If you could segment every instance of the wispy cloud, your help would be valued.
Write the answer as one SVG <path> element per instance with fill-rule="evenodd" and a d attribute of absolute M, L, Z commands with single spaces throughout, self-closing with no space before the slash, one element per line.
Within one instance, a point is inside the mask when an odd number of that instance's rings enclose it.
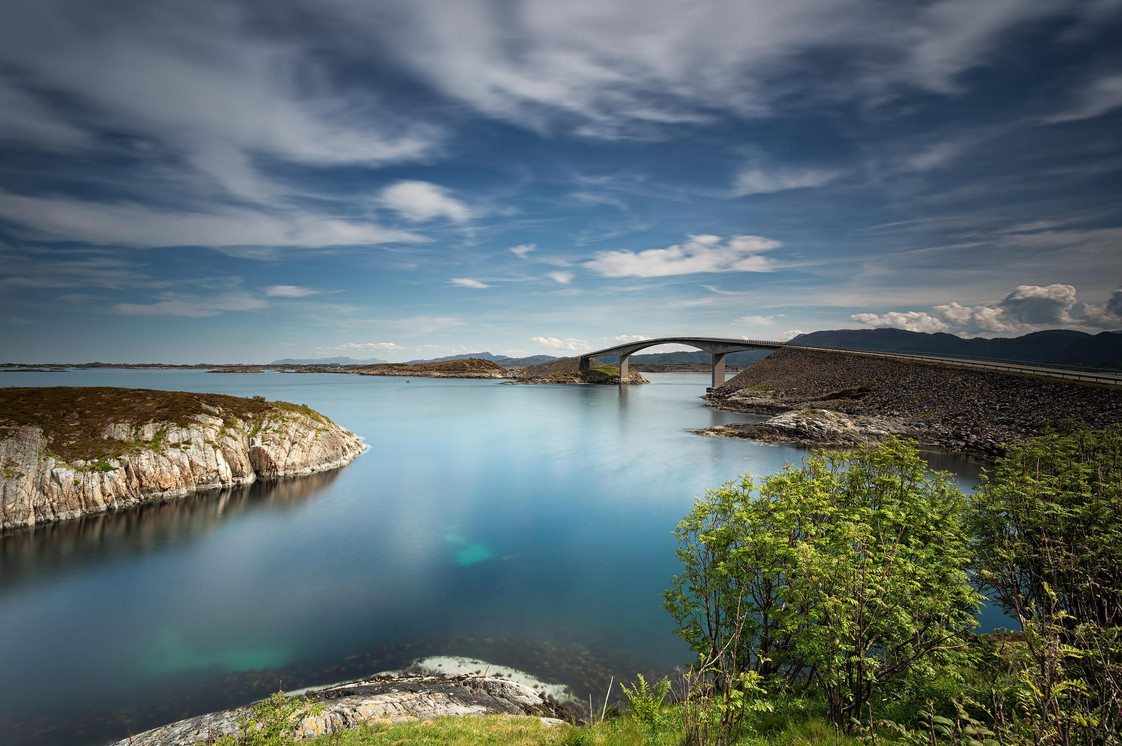
<path fill-rule="evenodd" d="M 574 278 L 574 273 L 566 271 L 554 271 L 547 273 L 547 276 L 554 281 L 560 284 L 567 285 L 571 283 Z"/>
<path fill-rule="evenodd" d="M 109 204 L 61 198 L 51 199 L 0 192 L 0 218 L 18 225 L 27 235 L 47 239 L 139 247 L 183 246 L 208 246 L 226 249 L 247 246 L 282 247 L 324 247 L 426 241 L 423 236 L 405 231 L 384 228 L 370 221 L 357 221 L 326 217 L 305 211 L 270 213 L 250 209 L 226 208 L 209 214 L 170 211 L 133 203 Z"/>
<path fill-rule="evenodd" d="M 492 286 L 479 280 L 468 278 L 454 278 L 450 280 L 450 284 L 461 287 L 477 289 L 483 289 L 492 287 Z"/>
<path fill-rule="evenodd" d="M 269 306 L 269 301 L 244 293 L 234 293 L 217 296 L 202 296 L 165 293 L 158 302 L 149 304 L 125 303 L 116 304 L 113 309 L 116 314 L 138 316 L 171 316 L 197 318 L 213 317 L 226 312 L 234 312 L 259 310 Z"/>
<path fill-rule="evenodd" d="M 795 189 L 816 187 L 824 185 L 838 178 L 841 173 L 835 170 L 786 167 L 767 169 L 752 167 L 741 171 L 736 175 L 732 189 L 734 196 L 747 196 L 755 194 L 769 193 Z"/>
<path fill-rule="evenodd" d="M 304 287 L 292 285 L 275 285 L 266 289 L 266 295 L 271 297 L 294 298 L 300 298 L 318 294 L 320 291 Z"/>
<path fill-rule="evenodd" d="M 673 245 L 664 249 L 650 249 L 638 252 L 620 251 L 602 252 L 583 264 L 587 269 L 607 277 L 650 277 L 723 272 L 767 272 L 772 270 L 774 262 L 762 253 L 781 246 L 781 242 L 758 236 L 742 235 L 723 240 L 720 236 L 706 235 L 692 235 L 686 243 Z"/>
<path fill-rule="evenodd" d="M 1122 73 L 1104 75 L 1090 82 L 1075 95 L 1073 104 L 1065 110 L 1044 120 L 1049 123 L 1060 123 L 1076 121 L 1101 116 L 1122 106 Z"/>
<path fill-rule="evenodd" d="M 562 338 L 543 336 L 535 336 L 530 339 L 539 345 L 550 349 L 577 352 L 583 352 L 591 349 L 587 341 L 582 339 L 570 338 L 562 339 Z"/>
<path fill-rule="evenodd" d="M 528 255 L 536 249 L 535 244 L 522 244 L 509 248 L 508 251 L 521 259 L 526 259 Z"/>

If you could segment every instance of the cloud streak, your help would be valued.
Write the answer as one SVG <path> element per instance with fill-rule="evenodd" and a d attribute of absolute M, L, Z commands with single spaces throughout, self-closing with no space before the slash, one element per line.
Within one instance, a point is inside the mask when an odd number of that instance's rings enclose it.
<path fill-rule="evenodd" d="M 724 240 L 717 235 L 691 235 L 687 242 L 662 249 L 652 249 L 636 252 L 622 250 L 602 252 L 582 265 L 587 269 L 608 278 L 641 277 L 658 277 L 704 273 L 737 272 L 770 272 L 776 263 L 762 253 L 782 246 L 781 242 L 759 236 L 741 235 Z"/>

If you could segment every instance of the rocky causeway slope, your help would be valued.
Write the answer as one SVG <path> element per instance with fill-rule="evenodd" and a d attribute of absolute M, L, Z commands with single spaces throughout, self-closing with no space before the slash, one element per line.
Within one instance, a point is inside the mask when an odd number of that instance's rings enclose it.
<path fill-rule="evenodd" d="M 367 448 L 359 437 L 305 406 L 220 395 L 135 389 L 53 387 L 49 388 L 0 388 L 0 530 L 27 527 L 184 496 L 193 492 L 333 469 L 350 462 Z"/>
<path fill-rule="evenodd" d="M 1001 453 L 1005 444 L 1022 442 L 1051 427 L 1075 426 L 1097 430 L 1122 423 L 1122 388 L 1039 377 L 808 349 L 782 349 L 748 368 L 707 395 L 711 407 L 770 416 L 766 421 L 717 426 L 698 431 L 704 434 L 827 446 L 852 446 L 877 442 L 895 434 L 910 437 L 922 444 L 991 458 Z"/>

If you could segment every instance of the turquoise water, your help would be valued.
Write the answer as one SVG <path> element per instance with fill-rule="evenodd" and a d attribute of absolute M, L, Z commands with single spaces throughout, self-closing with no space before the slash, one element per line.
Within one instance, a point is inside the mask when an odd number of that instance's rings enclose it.
<path fill-rule="evenodd" d="M 539 674 L 565 680 L 566 668 L 554 659 L 573 659 L 588 651 L 612 651 L 622 663 L 616 677 L 669 667 L 689 659 L 659 601 L 677 567 L 672 530 L 697 495 L 742 473 L 769 474 L 806 455 L 796 448 L 698 436 L 688 430 L 748 418 L 702 407 L 706 374 L 649 374 L 653 385 L 628 388 L 517 386 L 485 381 L 385 378 L 324 374 L 211 374 L 200 371 L 91 370 L 60 373 L 6 373 L 0 385 L 112 385 L 264 396 L 309 405 L 364 437 L 371 451 L 337 472 L 195 497 L 170 504 L 0 538 L 0 727 L 18 743 L 98 744 L 194 711 L 236 703 L 251 693 L 326 681 L 359 665 L 442 652 L 486 653 L 533 669 L 533 649 L 545 650 Z M 945 458 L 937 465 L 959 473 L 964 487 L 972 486 L 977 466 L 963 459 Z M 183 695 L 181 708 L 152 712 L 153 692 L 162 703 Z"/>

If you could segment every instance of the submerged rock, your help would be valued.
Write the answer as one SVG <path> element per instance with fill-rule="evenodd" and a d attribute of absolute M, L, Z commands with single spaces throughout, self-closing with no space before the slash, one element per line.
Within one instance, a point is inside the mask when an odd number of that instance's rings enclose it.
<path fill-rule="evenodd" d="M 299 405 L 216 395 L 109 388 L 52 388 L 44 389 L 0 389 L 0 530 L 25 527 L 180 497 L 198 491 L 332 469 L 350 462 L 367 448 L 359 437 L 309 408 Z"/>

